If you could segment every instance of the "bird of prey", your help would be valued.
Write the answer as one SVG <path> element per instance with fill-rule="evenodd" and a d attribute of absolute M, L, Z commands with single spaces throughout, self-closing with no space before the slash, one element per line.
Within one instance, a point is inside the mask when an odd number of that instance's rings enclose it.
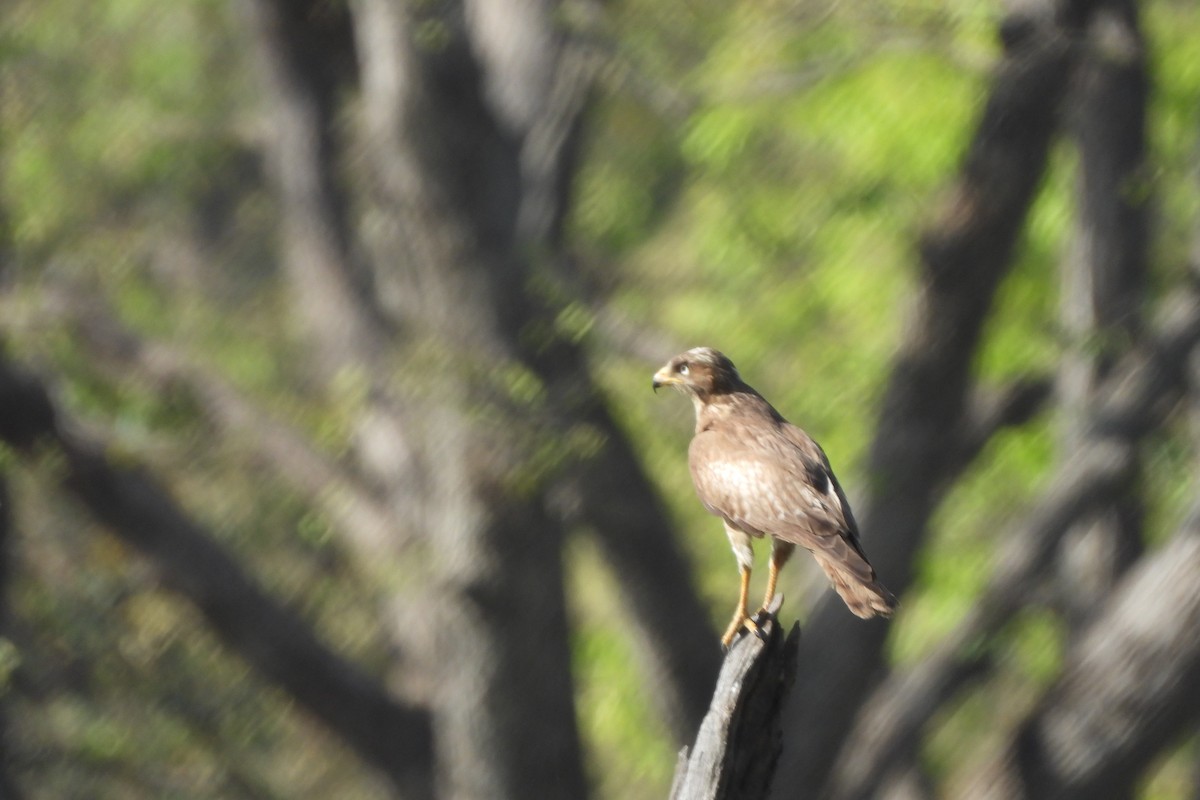
<path fill-rule="evenodd" d="M 778 573 L 798 545 L 810 551 L 852 613 L 862 618 L 891 615 L 897 600 L 879 581 L 860 544 L 856 521 L 822 449 L 806 432 L 788 422 L 760 394 L 744 382 L 730 359 L 712 348 L 698 347 L 676 356 L 654 374 L 652 387 L 673 386 L 690 396 L 696 409 L 695 434 L 689 448 L 689 465 L 696 491 L 705 509 L 722 519 L 742 575 L 739 601 L 731 623 L 721 639 L 726 649 L 742 628 L 758 632 L 757 624 L 747 613 L 749 583 L 753 562 L 752 539 L 766 535 L 773 540 L 765 595 L 759 617 L 767 615 L 775 593 Z"/>

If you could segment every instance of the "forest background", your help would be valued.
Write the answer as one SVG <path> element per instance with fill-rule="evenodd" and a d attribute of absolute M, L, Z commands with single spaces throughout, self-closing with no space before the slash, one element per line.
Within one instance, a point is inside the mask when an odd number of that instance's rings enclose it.
<path fill-rule="evenodd" d="M 719 524 L 696 503 L 685 464 L 692 409 L 649 391 L 652 371 L 687 346 L 718 346 L 783 413 L 821 440 L 858 512 L 867 552 L 902 604 L 894 622 L 859 622 L 834 601 L 807 558 L 783 574 L 784 616 L 805 630 L 775 796 L 884 797 L 1200 797 L 1200 555 L 1192 351 L 1200 335 L 1200 7 L 1188 0 L 968 2 L 621 0 L 352 0 L 13 0 L 0 11 L 0 440 L 0 795 L 37 797 L 650 798 L 666 796 L 679 747 L 691 741 L 721 660 L 717 633 L 733 607 L 737 573 Z"/>

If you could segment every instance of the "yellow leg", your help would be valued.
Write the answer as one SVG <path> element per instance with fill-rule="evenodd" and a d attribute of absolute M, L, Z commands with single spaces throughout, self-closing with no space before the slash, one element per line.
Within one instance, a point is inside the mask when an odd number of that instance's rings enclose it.
<path fill-rule="evenodd" d="M 762 610 L 766 610 L 770 606 L 775 594 L 780 566 L 773 557 L 769 563 L 769 569 L 766 589 L 761 607 Z"/>
<path fill-rule="evenodd" d="M 727 650 L 740 629 L 745 628 L 757 633 L 759 627 L 748 617 L 748 601 L 751 571 L 750 567 L 741 567 L 741 585 L 738 605 L 730 624 L 722 638 L 722 644 Z"/>
<path fill-rule="evenodd" d="M 789 559 L 795 549 L 794 545 L 777 540 L 773 540 L 766 589 L 762 605 L 757 616 L 761 619 L 769 615 L 769 609 L 774 599 L 779 572 Z"/>

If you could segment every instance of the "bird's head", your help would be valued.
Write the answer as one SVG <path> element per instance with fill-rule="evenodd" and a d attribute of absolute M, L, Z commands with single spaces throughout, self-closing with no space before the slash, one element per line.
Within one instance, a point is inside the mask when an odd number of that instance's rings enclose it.
<path fill-rule="evenodd" d="M 672 386 L 703 401 L 711 395 L 734 391 L 743 385 L 736 368 L 730 359 L 717 350 L 707 347 L 697 347 L 680 354 L 670 360 L 654 374 L 652 385 L 655 390 L 662 386 Z"/>

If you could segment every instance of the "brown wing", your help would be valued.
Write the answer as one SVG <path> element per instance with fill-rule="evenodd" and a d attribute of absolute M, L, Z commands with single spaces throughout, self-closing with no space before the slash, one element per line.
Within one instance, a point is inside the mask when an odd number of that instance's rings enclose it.
<path fill-rule="evenodd" d="M 878 581 L 858 542 L 857 526 L 846 499 L 820 447 L 803 431 L 782 420 L 734 417 L 697 434 L 689 450 L 689 463 L 698 495 L 708 510 L 751 534 L 767 534 L 810 550 L 852 612 L 863 617 L 890 613 L 896 601 Z"/>
<path fill-rule="evenodd" d="M 831 507 L 835 506 L 841 525 L 838 536 L 821 537 L 822 548 L 812 550 L 814 556 L 852 612 L 861 617 L 868 618 L 875 615 L 890 616 L 896 605 L 896 599 L 878 580 L 861 546 L 857 524 L 845 495 L 832 470 L 825 454 L 818 444 L 801 429 L 784 421 L 781 425 L 781 432 L 804 453 L 810 479 L 815 487 L 819 487 Z"/>
<path fill-rule="evenodd" d="M 797 448 L 805 465 L 806 475 L 811 485 L 819 491 L 830 511 L 831 521 L 850 542 L 856 552 L 866 560 L 860 544 L 858 526 L 844 492 L 832 470 L 826 455 L 818 443 L 804 431 L 791 423 L 784 421 L 779 426 L 780 432 Z"/>

